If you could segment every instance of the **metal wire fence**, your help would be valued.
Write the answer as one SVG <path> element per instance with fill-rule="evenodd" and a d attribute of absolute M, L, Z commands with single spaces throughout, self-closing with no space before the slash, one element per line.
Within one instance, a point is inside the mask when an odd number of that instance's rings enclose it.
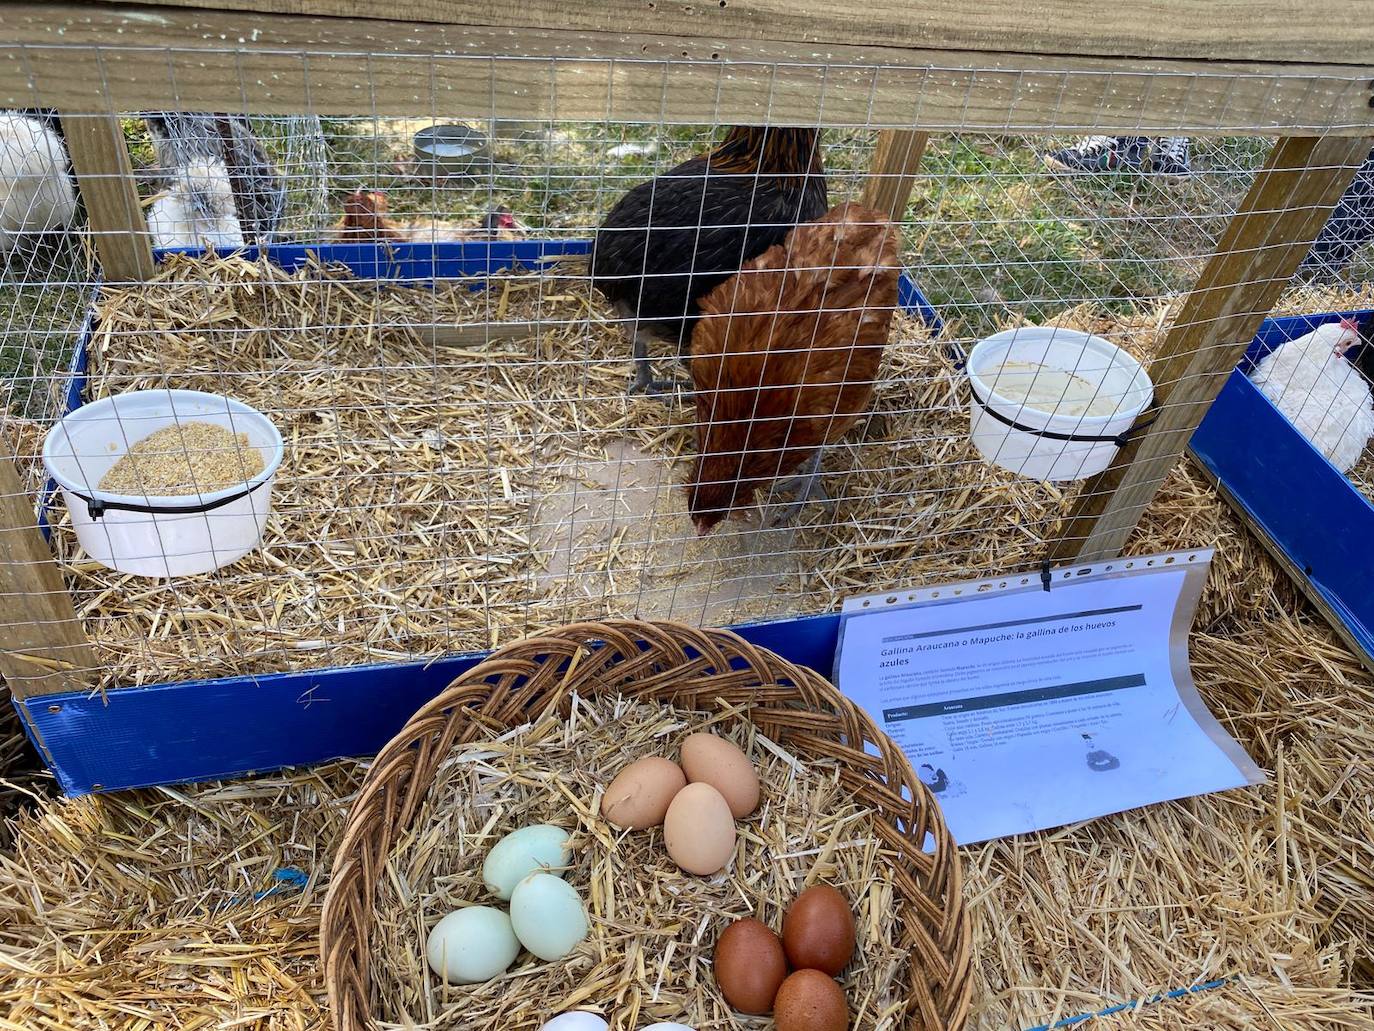
<path fill-rule="evenodd" d="M 6 454 L 13 456 L 35 521 L 44 523 L 105 686 L 393 660 L 488 647 L 574 619 L 628 614 L 714 625 L 832 610 L 846 593 L 1033 567 L 1091 481 L 1029 475 L 995 445 L 974 446 L 966 359 L 976 342 L 1001 331 L 1041 326 L 1093 335 L 1147 368 L 1171 334 L 1208 328 L 1178 322 L 1182 302 L 1263 163 L 1271 141 L 1252 133 L 1172 142 L 1102 119 L 1103 139 L 968 131 L 932 135 L 894 218 L 905 281 L 877 371 L 819 460 L 821 494 L 792 505 L 811 450 L 777 458 L 755 497 L 704 536 L 688 508 L 700 433 L 711 418 L 695 402 L 720 382 L 651 394 L 631 392 L 637 312 L 610 304 L 580 241 L 589 241 L 626 193 L 721 143 L 729 125 L 503 119 L 446 122 L 435 110 L 420 118 L 195 115 L 180 144 L 167 141 L 189 122 L 133 111 L 120 121 L 147 226 L 166 251 L 150 281 L 101 286 L 79 216 L 45 240 L 59 258 L 12 252 L 0 298 Z M 78 397 L 87 403 L 137 390 L 191 389 L 231 397 L 267 415 L 285 442 L 260 546 L 214 572 L 149 579 L 108 568 L 77 541 L 68 505 L 44 489 L 40 439 Z M 768 166 L 769 156 L 723 180 L 755 203 L 787 175 L 824 175 L 829 206 L 872 198 L 876 127 L 818 125 L 821 172 Z M 1011 421 L 1046 413 L 1108 421 L 1141 398 L 1073 364 L 1030 371 Z M 808 388 L 806 355 L 830 323 L 851 333 L 852 304 L 807 308 L 785 286 L 766 311 L 816 314 L 809 339 L 772 342 L 768 388 Z M 818 271 L 835 291 L 864 267 L 830 236 L 824 248 L 791 256 L 799 280 Z M 702 237 L 750 228 L 720 217 L 698 200 L 655 216 Z M 673 341 L 651 340 L 654 373 L 692 381 Z M 1368 270 L 1368 251 L 1356 252 L 1327 294 L 1356 294 Z M 101 471 L 146 434 L 121 424 Z M 1071 466 L 1089 451 L 1080 440 L 1049 444 Z M 758 406 L 738 427 L 738 454 L 747 455 Z M 640 291 L 660 285 L 643 257 Z M 115 543 L 109 513 L 96 531 Z"/>

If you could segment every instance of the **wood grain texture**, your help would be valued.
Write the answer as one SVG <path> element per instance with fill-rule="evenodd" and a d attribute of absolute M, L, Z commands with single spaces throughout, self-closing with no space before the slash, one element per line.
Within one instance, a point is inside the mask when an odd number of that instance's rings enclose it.
<path fill-rule="evenodd" d="M 86 210 L 104 278 L 108 282 L 145 281 L 155 273 L 146 220 L 142 210 L 126 144 L 117 118 L 111 115 L 79 115 L 64 109 L 63 122 L 68 148 Z"/>
<path fill-rule="evenodd" d="M 883 212 L 894 222 L 904 221 L 904 216 L 915 182 L 915 178 L 925 151 L 929 137 L 928 133 L 909 130 L 886 130 L 880 134 L 871 165 L 869 175 L 864 184 L 860 202 L 863 206 Z"/>
<path fill-rule="evenodd" d="M 548 118 L 660 123 L 770 122 L 780 124 L 1012 131 L 1130 128 L 1140 132 L 1374 134 L 1374 110 L 1368 106 L 1374 66 L 1139 60 L 942 49 L 914 50 L 882 45 L 760 39 L 733 40 L 704 29 L 697 35 L 577 31 L 560 21 L 558 29 L 406 24 L 394 21 L 97 5 L 15 3 L 0 10 L 0 106 L 59 106 L 75 111 L 226 110 L 271 114 Z M 1366 54 L 1347 41 L 1346 56 Z"/>
<path fill-rule="evenodd" d="M 1368 152 L 1371 141 L 1345 138 L 1288 137 L 1278 141 L 1179 311 L 1148 371 L 1155 386 L 1154 419 L 1103 473 L 1089 481 L 1061 537 L 1049 548 L 1048 560 L 1093 562 L 1119 555 L 1143 513 L 1182 454 L 1193 433 L 1324 224 L 1329 213 Z"/>
<path fill-rule="evenodd" d="M 1027 53 L 1277 61 L 1310 60 L 1349 63 L 1374 46 L 1374 23 L 1363 0 L 1144 0 L 1133 3 L 1112 0 L 985 0 L 973 6 L 965 0 L 866 0 L 594 0 L 532 0 L 516 5 L 491 4 L 485 0 L 398 0 L 383 5 L 368 0 L 215 0 L 210 5 L 190 0 L 161 0 L 160 6 L 224 8 L 250 12 L 393 19 L 404 21 L 646 34 L 709 35 L 745 40 L 771 39 L 907 47 L 955 48 L 996 52 L 1010 47 Z"/>
<path fill-rule="evenodd" d="M 74 610 L 70 596 L 45 541 L 36 526 L 32 497 L 24 490 L 11 458 L 0 454 L 0 672 L 17 700 L 56 693 L 91 689 L 96 683 L 96 657 Z"/>

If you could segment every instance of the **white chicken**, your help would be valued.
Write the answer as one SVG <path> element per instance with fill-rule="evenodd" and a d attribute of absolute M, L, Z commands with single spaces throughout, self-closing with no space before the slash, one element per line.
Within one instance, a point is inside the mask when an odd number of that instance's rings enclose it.
<path fill-rule="evenodd" d="M 215 158 L 194 158 L 175 170 L 169 190 L 152 202 L 148 215 L 148 224 L 156 247 L 212 247 L 219 250 L 233 250 L 244 246 L 242 231 L 235 213 L 233 193 L 224 163 Z"/>
<path fill-rule="evenodd" d="M 76 192 L 67 170 L 67 154 L 62 139 L 36 119 L 10 112 L 0 113 L 0 256 L 8 255 L 22 240 L 70 224 L 76 213 Z"/>
<path fill-rule="evenodd" d="M 1307 335 L 1285 343 L 1258 362 L 1250 377 L 1254 384 L 1335 467 L 1345 474 L 1358 462 L 1374 433 L 1374 396 L 1365 380 L 1344 355 L 1361 341 L 1355 321 L 1348 319 L 1321 325 Z"/>

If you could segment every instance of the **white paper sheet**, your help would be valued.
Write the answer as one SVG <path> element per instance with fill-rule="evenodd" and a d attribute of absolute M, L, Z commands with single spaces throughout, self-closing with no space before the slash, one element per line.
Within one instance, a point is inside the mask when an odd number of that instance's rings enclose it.
<path fill-rule="evenodd" d="M 951 602 L 952 588 L 942 589 L 940 601 L 854 612 L 848 604 L 837 665 L 838 685 L 899 743 L 939 801 L 955 840 L 961 844 L 1053 827 L 1166 800 L 1243 786 L 1262 780 L 1262 773 L 1206 711 L 1186 670 L 1186 635 L 1196 597 L 1184 597 L 1185 582 L 1198 585 L 1206 569 L 1146 565 L 1130 576 L 1076 575 L 1046 591 L 1039 589 L 969 591 Z"/>

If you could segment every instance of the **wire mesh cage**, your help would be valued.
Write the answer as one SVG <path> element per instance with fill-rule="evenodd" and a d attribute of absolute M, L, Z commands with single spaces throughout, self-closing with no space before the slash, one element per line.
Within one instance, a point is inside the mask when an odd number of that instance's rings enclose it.
<path fill-rule="evenodd" d="M 45 530 L 76 619 L 70 662 L 37 666 L 33 680 L 92 690 L 408 660 L 487 649 L 559 623 L 624 616 L 721 625 L 832 612 L 846 594 L 1024 568 L 1123 542 L 1258 320 L 1275 302 L 1365 155 L 1345 118 L 1362 85 L 1353 75 L 1275 77 L 1261 89 L 1240 75 L 1140 70 L 1108 94 L 1076 72 L 650 55 L 633 58 L 374 55 L 235 47 L 153 51 L 166 76 L 163 112 L 104 64 L 97 69 L 102 113 L 64 109 L 59 126 L 87 211 L 56 234 L 66 259 L 11 263 L 3 296 L 7 451 L 20 475 L 8 511 Z M 230 416 L 196 439 L 173 404 L 141 460 L 124 460 L 155 428 L 115 407 L 83 483 L 49 482 L 39 451 L 44 436 L 65 414 L 142 391 L 227 397 L 266 417 L 282 438 L 280 466 Z M 155 509 L 180 496 L 211 537 L 232 517 L 204 500 L 266 482 L 271 506 L 245 509 L 262 541 L 213 571 L 146 577 L 108 563 L 121 546 L 164 560 L 175 536 Z M 1068 363 L 971 368 L 980 340 L 1045 326 Z M 23 82 L 33 109 L 71 108 L 53 77 L 33 71 Z M 1348 252 L 1311 274 L 1359 279 L 1366 258 L 1353 231 Z M 1006 440 L 1027 433 L 1056 474 L 1036 473 Z M 979 443 L 969 423 L 1002 405 Z M 1124 388 L 1113 376 L 1124 367 L 1149 378 Z M 978 397 L 970 372 L 985 376 L 996 397 Z M 613 264 L 608 217 L 626 246 Z M 838 375 L 814 357 L 841 353 Z"/>

